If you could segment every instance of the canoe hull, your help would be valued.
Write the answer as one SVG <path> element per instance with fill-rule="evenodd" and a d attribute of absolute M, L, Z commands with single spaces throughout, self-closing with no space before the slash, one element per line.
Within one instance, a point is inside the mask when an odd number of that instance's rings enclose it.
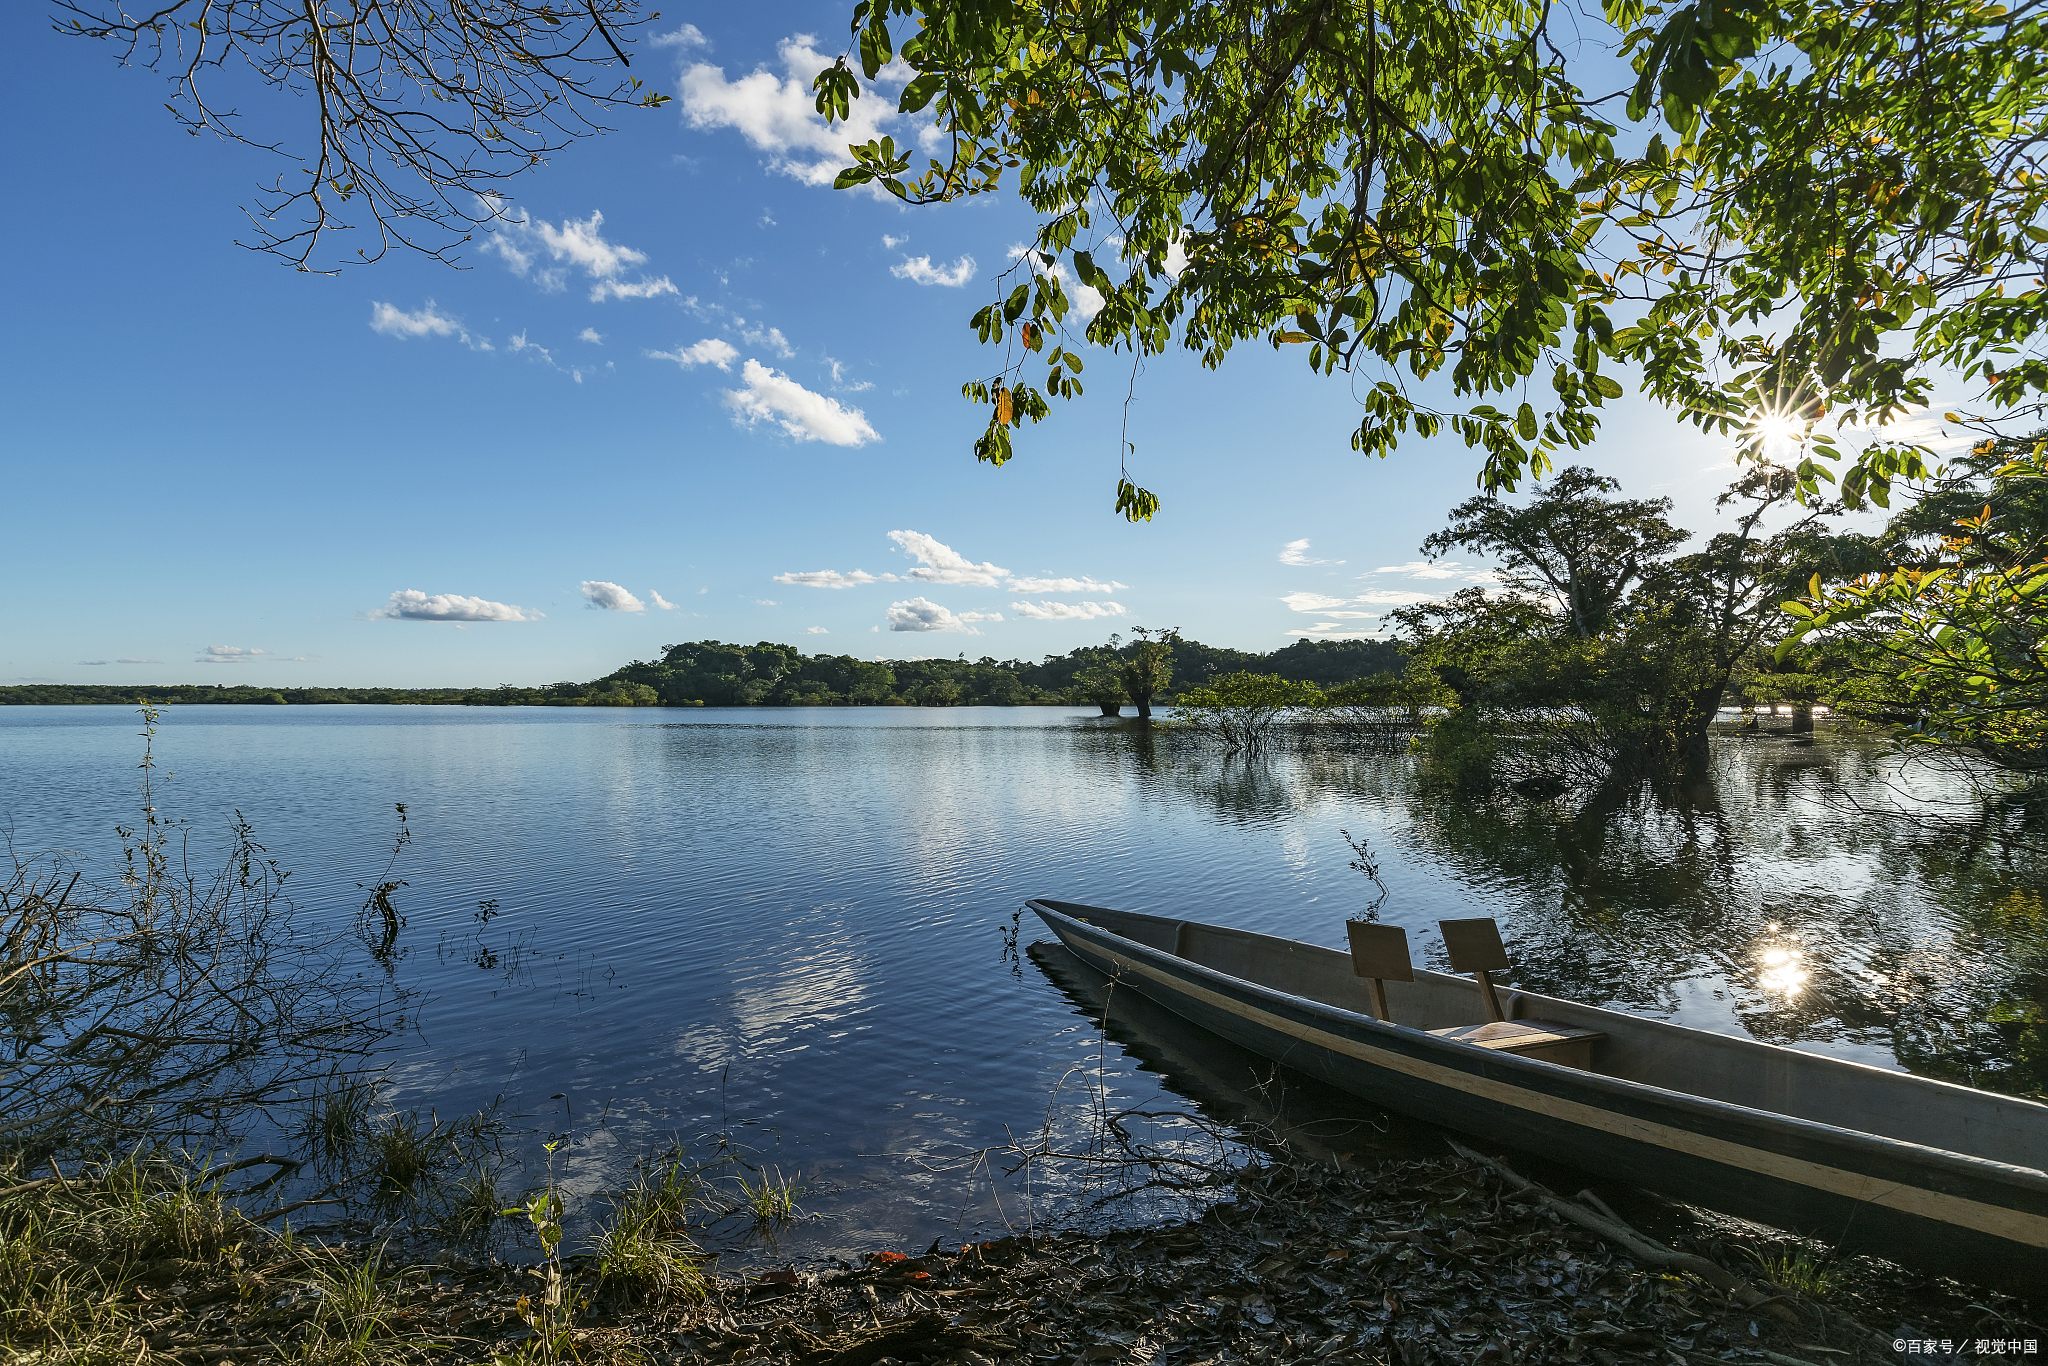
<path fill-rule="evenodd" d="M 2048 1175 L 1444 1041 L 1219 973 L 1035 902 L 1034 908 L 1071 951 L 1096 970 L 1230 1042 L 1391 1110 L 1704 1206 L 1823 1239 L 1844 1251 L 1869 1254 L 1990 1285 L 2037 1289 L 2048 1282 Z"/>

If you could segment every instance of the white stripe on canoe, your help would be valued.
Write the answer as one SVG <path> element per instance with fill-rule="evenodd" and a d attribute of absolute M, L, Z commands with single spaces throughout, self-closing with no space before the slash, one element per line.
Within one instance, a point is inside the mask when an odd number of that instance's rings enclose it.
<path fill-rule="evenodd" d="M 2048 1217 L 1877 1178 L 1626 1115 L 1385 1050 L 1272 1013 L 1089 941 L 1088 946 L 1119 965 L 1230 1013 L 1317 1046 L 1432 1083 L 1636 1141 L 1779 1178 L 1846 1197 L 2041 1248 L 2048 1248 Z"/>

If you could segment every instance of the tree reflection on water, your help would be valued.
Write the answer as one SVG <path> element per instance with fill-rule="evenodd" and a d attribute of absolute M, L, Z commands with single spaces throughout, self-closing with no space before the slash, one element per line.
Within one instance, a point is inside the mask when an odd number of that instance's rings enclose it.
<path fill-rule="evenodd" d="M 1314 840 L 1338 840 L 1336 825 L 1366 807 L 1382 821 L 1373 843 L 1398 865 L 1384 919 L 1410 928 L 1419 961 L 1443 965 L 1432 927 L 1439 915 L 1494 913 L 1516 959 L 1517 986 L 2001 1091 L 2048 1095 L 2048 795 L 1963 766 L 1908 762 L 1867 739 L 1824 735 L 1812 743 L 1772 737 L 1718 737 L 1708 775 L 1686 786 L 1620 785 L 1541 801 L 1439 788 L 1416 755 L 1361 755 L 1310 747 L 1246 761 L 1177 739 L 1127 732 L 1094 734 L 1087 743 L 1163 804 L 1200 807 L 1227 826 L 1303 827 Z"/>

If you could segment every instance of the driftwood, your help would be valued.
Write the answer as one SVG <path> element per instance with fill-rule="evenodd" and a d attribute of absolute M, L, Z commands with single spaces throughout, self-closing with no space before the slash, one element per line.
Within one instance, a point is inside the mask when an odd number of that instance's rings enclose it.
<path fill-rule="evenodd" d="M 1766 1314 L 1791 1327 L 1803 1326 L 1801 1319 L 1781 1295 L 1771 1295 L 1705 1257 L 1669 1249 L 1627 1224 L 1591 1191 L 1582 1192 L 1579 1199 L 1566 1199 L 1514 1171 L 1504 1163 L 1468 1148 L 1454 1140 L 1446 1140 L 1457 1155 L 1489 1169 L 1511 1187 L 1532 1197 L 1564 1218 L 1620 1246 L 1636 1261 L 1697 1276 L 1743 1307 Z M 1833 1311 L 1827 1317 L 1864 1338 L 1869 1346 L 1890 1350 L 1890 1338 Z M 1764 1357 L 1779 1366 L 1813 1366 L 1804 1360 L 1766 1351 Z"/>

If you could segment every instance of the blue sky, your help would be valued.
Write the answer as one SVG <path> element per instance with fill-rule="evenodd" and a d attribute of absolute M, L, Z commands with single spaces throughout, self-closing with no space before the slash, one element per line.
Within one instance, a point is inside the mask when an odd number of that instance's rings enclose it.
<path fill-rule="evenodd" d="M 574 146 L 514 187 L 524 221 L 464 250 L 461 269 L 400 255 L 332 277 L 297 273 L 234 244 L 266 157 L 180 132 L 164 109 L 165 82 L 92 43 L 54 34 L 34 7 L 12 11 L 0 57 L 9 122 L 4 484 L 0 681 L 486 685 L 586 679 L 683 639 L 772 640 L 864 656 L 1038 657 L 1139 626 L 1173 626 L 1211 643 L 1265 651 L 1308 635 L 1371 631 L 1392 603 L 1453 590 L 1480 566 L 1417 576 L 1418 544 L 1473 487 L 1480 459 L 1454 438 L 1410 442 L 1384 462 L 1349 451 L 1359 413 L 1348 380 L 1311 377 L 1300 354 L 1249 344 L 1217 373 L 1179 355 L 1148 363 L 1130 405 L 1131 477 L 1165 499 L 1160 518 L 1133 527 L 1111 512 L 1130 359 L 1083 347 L 1089 393 L 1018 436 L 1018 456 L 1001 470 L 976 464 L 969 448 L 984 419 L 958 386 L 995 365 L 965 326 L 1031 222 L 1010 197 L 921 209 L 820 184 L 839 161 L 800 87 L 846 32 L 840 5 L 779 4 L 708 14 L 635 62 L 675 104 L 620 114 L 613 135 Z M 1674 497 L 1681 525 L 1712 531 L 1712 495 L 1732 476 L 1727 449 L 1630 395 L 1582 461 L 1620 478 L 1631 495 Z M 251 92 L 243 107 L 293 147 L 307 127 L 305 107 Z M 872 122 L 889 106 L 870 97 L 855 110 Z"/>

